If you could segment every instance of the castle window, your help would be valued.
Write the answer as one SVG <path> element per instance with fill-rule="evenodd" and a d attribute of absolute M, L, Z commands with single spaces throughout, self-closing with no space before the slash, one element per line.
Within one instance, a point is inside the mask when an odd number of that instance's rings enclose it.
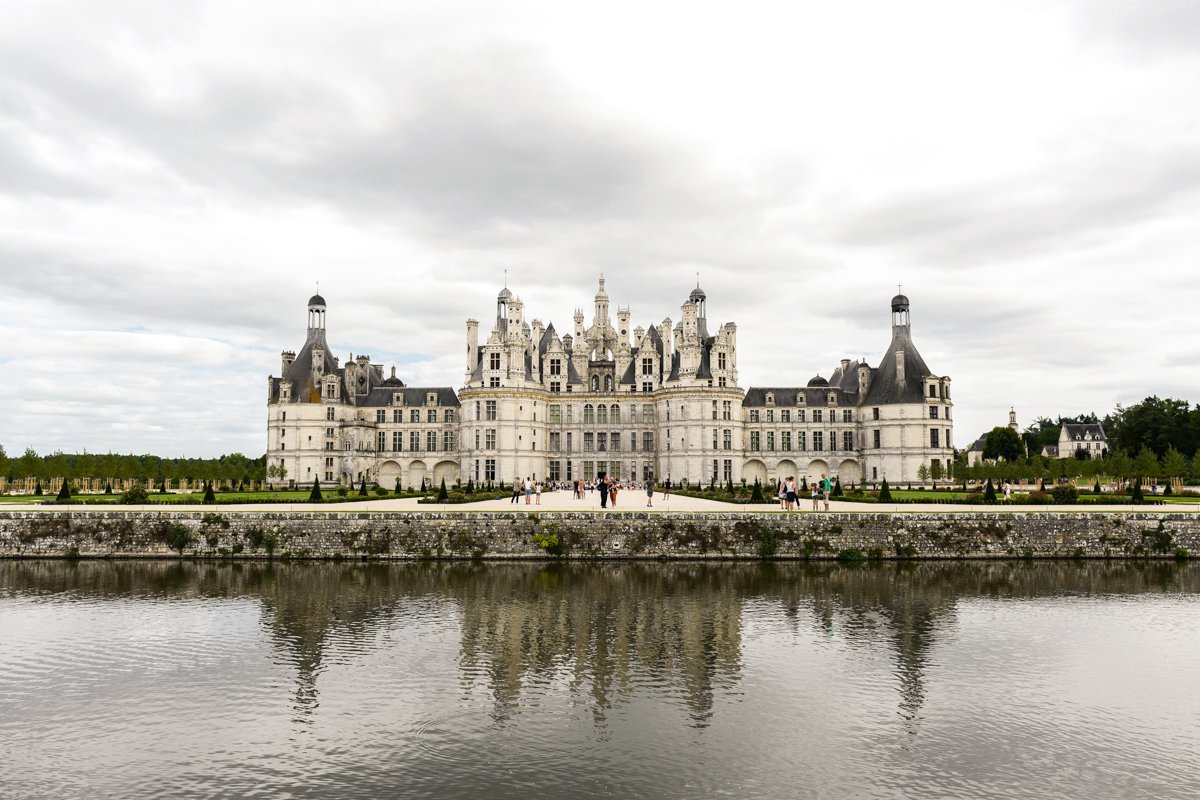
<path fill-rule="evenodd" d="M 749 449 L 752 450 L 757 451 L 761 449 L 761 435 L 759 431 L 750 431 L 750 438 Z"/>
<path fill-rule="evenodd" d="M 499 388 L 501 384 L 499 377 L 490 377 L 489 380 L 489 388 Z"/>
<path fill-rule="evenodd" d="M 432 423 L 437 423 L 437 411 L 433 409 L 429 409 L 427 413 L 427 422 Z"/>
<path fill-rule="evenodd" d="M 718 417 L 718 401 L 714 400 L 712 402 L 712 419 L 717 421 Z"/>
<path fill-rule="evenodd" d="M 409 435 L 409 449 L 414 452 L 420 450 L 420 433 L 416 431 L 412 431 Z"/>
<path fill-rule="evenodd" d="M 796 413 L 796 421 L 800 423 L 805 422 L 805 411 L 802 409 L 798 409 Z"/>
<path fill-rule="evenodd" d="M 432 405 L 436 404 L 437 400 L 437 396 L 435 392 L 427 393 L 426 401 L 427 405 Z"/>
<path fill-rule="evenodd" d="M 843 431 L 843 449 L 849 451 L 854 450 L 854 436 L 852 431 Z"/>
<path fill-rule="evenodd" d="M 393 413 L 392 423 L 403 423 L 403 410 L 394 410 Z"/>
<path fill-rule="evenodd" d="M 599 424 L 608 424 L 608 410 L 607 406 L 603 404 L 599 404 L 596 410 L 596 422 Z"/>
<path fill-rule="evenodd" d="M 593 452 L 595 448 L 595 435 L 591 432 L 584 432 L 583 447 L 584 452 Z"/>
<path fill-rule="evenodd" d="M 790 410 L 786 409 L 782 409 L 780 412 L 780 421 L 784 423 L 790 423 L 791 419 L 791 414 Z"/>
<path fill-rule="evenodd" d="M 653 375 L 653 358 L 642 358 L 642 367 L 641 374 L 647 376 Z"/>
<path fill-rule="evenodd" d="M 805 431 L 801 431 L 796 433 L 797 441 L 797 449 L 802 450 L 807 449 L 807 436 Z"/>
<path fill-rule="evenodd" d="M 930 414 L 930 419 L 938 419 L 938 406 L 932 406 L 929 408 Z"/>
<path fill-rule="evenodd" d="M 490 482 L 496 480 L 496 459 L 492 458 L 484 459 L 484 479 Z"/>
<path fill-rule="evenodd" d="M 642 382 L 642 393 L 648 393 L 653 391 L 653 382 Z"/>
<path fill-rule="evenodd" d="M 376 411 L 376 423 L 386 423 L 386 411 L 381 409 Z"/>
<path fill-rule="evenodd" d="M 873 435 L 873 447 L 878 450 L 881 446 L 881 432 L 878 428 L 872 431 Z"/>
<path fill-rule="evenodd" d="M 561 393 L 561 383 L 557 381 L 552 381 L 550 384 L 550 391 L 556 393 Z"/>
<path fill-rule="evenodd" d="M 732 420 L 732 401 L 725 400 L 727 401 L 722 401 L 722 420 Z"/>
<path fill-rule="evenodd" d="M 766 422 L 774 422 L 774 414 L 773 410 L 769 409 L 766 412 Z"/>
<path fill-rule="evenodd" d="M 819 451 L 823 450 L 823 432 L 819 431 L 813 432 L 813 448 L 815 451 Z"/>
<path fill-rule="evenodd" d="M 772 393 L 766 393 L 766 405 L 774 405 L 775 401 L 775 395 Z"/>
<path fill-rule="evenodd" d="M 758 423 L 760 420 L 760 413 L 758 409 L 751 409 L 749 412 L 749 422 L 754 423 Z"/>
<path fill-rule="evenodd" d="M 485 402 L 485 420 L 497 420 L 497 401 L 493 400 L 489 400 Z"/>
<path fill-rule="evenodd" d="M 595 424 L 595 407 L 591 404 L 585 404 L 583 407 L 583 424 Z"/>
<path fill-rule="evenodd" d="M 769 451 L 775 451 L 775 432 L 769 430 L 766 435 L 766 449 Z"/>
<path fill-rule="evenodd" d="M 647 452 L 653 451 L 654 447 L 654 436 L 653 432 L 646 431 L 648 432 L 643 432 L 642 443 L 642 449 Z"/>
<path fill-rule="evenodd" d="M 643 404 L 642 409 L 642 423 L 654 423 L 654 408 L 652 404 Z"/>
<path fill-rule="evenodd" d="M 443 431 L 443 450 L 448 451 L 452 451 L 454 448 L 454 433 L 451 431 Z"/>
<path fill-rule="evenodd" d="M 930 428 L 930 446 L 934 448 L 939 447 L 939 430 L 935 428 Z"/>
<path fill-rule="evenodd" d="M 444 421 L 448 423 L 453 423 L 455 420 L 455 412 L 452 410 L 445 410 Z"/>
<path fill-rule="evenodd" d="M 718 352 L 718 368 L 724 371 L 727 367 L 726 362 L 726 352 Z"/>
<path fill-rule="evenodd" d="M 929 397 L 936 398 L 937 394 L 937 388 L 935 384 L 929 384 Z"/>
<path fill-rule="evenodd" d="M 621 417 L 620 407 L 615 404 L 611 405 L 609 410 L 610 416 L 610 421 L 613 423 L 620 423 Z"/>
<path fill-rule="evenodd" d="M 548 421 L 551 423 L 561 423 L 561 406 L 557 404 L 550 404 L 548 407 Z"/>
<path fill-rule="evenodd" d="M 842 418 L 844 422 L 848 423 L 853 421 L 853 410 L 844 410 Z"/>
<path fill-rule="evenodd" d="M 498 352 L 489 353 L 489 369 L 494 370 L 499 370 L 501 367 L 501 358 Z"/>
<path fill-rule="evenodd" d="M 398 431 L 392 433 L 392 451 L 401 451 L 403 443 L 403 433 Z"/>
<path fill-rule="evenodd" d="M 600 384 L 598 375 L 591 375 L 591 391 L 595 392 L 599 391 Z"/>
<path fill-rule="evenodd" d="M 552 375 L 557 376 L 562 374 L 562 364 L 561 359 L 554 358 L 549 361 L 549 374 Z"/>
<path fill-rule="evenodd" d="M 823 414 L 822 410 L 818 409 L 814 409 L 812 415 L 812 421 L 815 423 L 819 423 L 823 421 Z M 818 447 L 817 449 L 822 449 Z"/>
<path fill-rule="evenodd" d="M 784 431 L 780 433 L 780 449 L 784 451 L 790 451 L 792 448 L 792 440 L 790 431 Z"/>
<path fill-rule="evenodd" d="M 873 420 L 880 420 L 880 408 L 876 407 L 872 409 Z"/>
<path fill-rule="evenodd" d="M 377 450 L 381 452 L 386 449 L 386 432 L 380 431 L 377 435 Z"/>
<path fill-rule="evenodd" d="M 831 405 L 837 405 L 837 398 L 835 394 L 828 394 L 828 403 Z"/>
<path fill-rule="evenodd" d="M 410 423 L 420 423 L 420 411 L 416 409 L 412 409 L 410 412 Z"/>
<path fill-rule="evenodd" d="M 333 421 L 335 417 L 335 410 L 332 406 L 326 409 L 326 419 L 329 421 Z"/>
<path fill-rule="evenodd" d="M 281 421 L 286 421 L 287 417 L 287 413 L 288 412 L 285 411 L 281 412 Z"/>
<path fill-rule="evenodd" d="M 613 387 L 613 379 L 611 375 L 606 375 L 604 380 L 605 386 L 605 391 L 612 391 Z"/>
<path fill-rule="evenodd" d="M 726 382 L 726 378 L 723 376 L 718 378 L 718 386 L 724 388 L 722 387 L 726 387 L 727 383 Z"/>
<path fill-rule="evenodd" d="M 496 449 L 496 429 L 485 429 L 485 449 L 493 450 Z"/>

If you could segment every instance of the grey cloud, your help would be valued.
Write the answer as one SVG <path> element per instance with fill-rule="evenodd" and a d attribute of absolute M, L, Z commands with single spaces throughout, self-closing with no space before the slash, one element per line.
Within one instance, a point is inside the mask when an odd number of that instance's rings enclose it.
<path fill-rule="evenodd" d="M 1109 238 L 1117 230 L 1139 224 L 1170 209 L 1177 202 L 1200 190 L 1200 149 L 1189 145 L 1155 150 L 1121 146 L 1092 157 L 1058 164 L 1034 183 L 1026 176 L 999 182 L 894 199 L 859 212 L 849 211 L 845 223 L 831 225 L 833 238 L 838 244 L 906 252 L 920 262 L 948 265 L 980 265 L 1033 254 L 1066 250 Z"/>

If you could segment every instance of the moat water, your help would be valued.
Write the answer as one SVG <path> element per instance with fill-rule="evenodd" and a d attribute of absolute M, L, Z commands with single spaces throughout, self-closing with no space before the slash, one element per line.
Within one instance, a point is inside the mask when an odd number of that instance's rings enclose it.
<path fill-rule="evenodd" d="M 57 798 L 466 798 L 1196 798 L 1200 775 L 1200 567 L 1160 563 L 954 563 L 869 567 L 709 564 L 452 564 L 386 565 L 0 562 L 0 797 Z"/>

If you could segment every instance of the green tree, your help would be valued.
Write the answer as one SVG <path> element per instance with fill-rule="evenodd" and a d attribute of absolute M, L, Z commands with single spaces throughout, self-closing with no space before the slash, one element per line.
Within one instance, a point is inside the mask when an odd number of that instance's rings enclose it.
<path fill-rule="evenodd" d="M 205 485 L 205 489 L 202 501 L 205 504 L 210 504 L 215 503 L 216 500 L 214 490 L 211 482 L 207 482 Z"/>
<path fill-rule="evenodd" d="M 319 481 L 315 476 L 314 478 L 313 485 L 310 492 L 309 501 L 314 503 L 318 503 L 322 502 L 322 494 Z"/>
<path fill-rule="evenodd" d="M 10 475 L 9 470 L 11 463 L 9 458 L 7 455 L 3 445 L 0 445 L 0 476 L 7 477 Z"/>
<path fill-rule="evenodd" d="M 359 491 L 359 496 L 368 496 L 367 484 L 366 483 L 365 475 L 361 478 L 361 483 Z M 424 481 L 422 484 L 422 488 L 424 488 Z"/>
<path fill-rule="evenodd" d="M 1188 465 L 1187 459 L 1171 445 L 1167 450 L 1162 462 L 1162 472 L 1167 479 L 1182 478 L 1188 473 Z"/>
<path fill-rule="evenodd" d="M 930 467 L 924 463 L 921 463 L 918 468 L 917 472 L 917 476 L 920 482 L 923 484 L 929 481 L 930 475 Z"/>
<path fill-rule="evenodd" d="M 441 480 L 440 486 L 437 497 L 437 502 L 446 502 L 448 499 L 448 493 L 444 476 Z"/>
<path fill-rule="evenodd" d="M 1194 479 L 1200 479 L 1200 451 L 1198 451 L 1193 458 L 1191 469 L 1191 474 Z"/>
<path fill-rule="evenodd" d="M 1154 452 L 1147 446 L 1142 448 L 1134 462 L 1134 466 L 1135 476 L 1139 478 L 1155 478 L 1161 475 L 1162 469 L 1158 459 Z"/>
<path fill-rule="evenodd" d="M 944 476 L 944 468 L 940 459 L 934 459 L 930 466 L 930 477 L 933 482 L 935 490 L 938 481 L 942 480 Z"/>
<path fill-rule="evenodd" d="M 995 490 L 990 478 L 988 478 L 984 489 L 983 503 L 997 503 L 997 498 Z"/>
<path fill-rule="evenodd" d="M 893 500 L 886 477 L 885 477 L 882 482 L 878 498 L 880 502 L 890 502 Z"/>
<path fill-rule="evenodd" d="M 843 496 L 842 488 L 840 482 L 840 475 L 835 480 L 833 488 L 831 492 L 831 497 L 839 497 Z"/>
<path fill-rule="evenodd" d="M 59 491 L 56 497 L 56 500 L 61 501 L 66 501 L 70 500 L 71 496 L 69 481 L 64 478 Z"/>
<path fill-rule="evenodd" d="M 754 483 L 750 500 L 753 503 L 760 503 L 764 502 L 764 498 L 760 481 L 758 477 L 756 477 Z"/>
<path fill-rule="evenodd" d="M 1016 431 L 1007 426 L 995 427 L 987 435 L 983 455 L 984 459 L 1002 459 L 1006 461 L 1014 461 L 1024 457 L 1025 453 L 1024 444 Z"/>
<path fill-rule="evenodd" d="M 394 493 L 398 495 L 403 493 L 403 491 L 399 475 L 397 475 L 394 488 Z"/>

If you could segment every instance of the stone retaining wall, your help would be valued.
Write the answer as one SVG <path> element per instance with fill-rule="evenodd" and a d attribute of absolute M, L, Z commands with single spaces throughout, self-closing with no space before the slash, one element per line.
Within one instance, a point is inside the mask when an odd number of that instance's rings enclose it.
<path fill-rule="evenodd" d="M 194 512 L 29 511 L 0 513 L 0 558 L 86 557 L 91 558 L 197 557 L 418 559 L 423 558 L 666 558 L 670 559 L 831 558 L 852 548 L 868 558 L 954 558 L 1175 557 L 1180 550 L 1200 555 L 1200 515 L 1188 513 L 827 513 L 823 514 L 584 512 L 502 513 L 464 512 Z"/>

